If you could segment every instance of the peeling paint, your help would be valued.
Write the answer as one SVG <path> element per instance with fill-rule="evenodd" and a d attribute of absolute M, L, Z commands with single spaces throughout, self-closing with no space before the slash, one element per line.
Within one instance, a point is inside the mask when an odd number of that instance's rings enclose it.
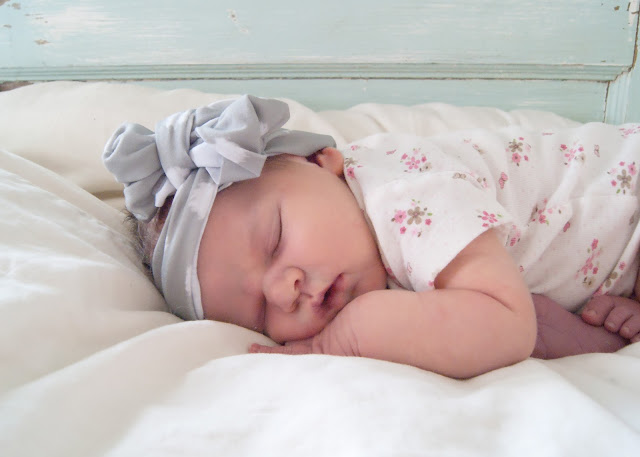
<path fill-rule="evenodd" d="M 12 28 L 12 25 L 8 24 L 4 24 L 3 27 L 8 29 Z"/>
<path fill-rule="evenodd" d="M 21 8 L 21 4 L 19 3 L 13 3 L 8 6 L 10 6 L 15 9 L 18 10 L 22 9 Z"/>
<path fill-rule="evenodd" d="M 49 41 L 42 39 L 38 39 L 40 40 L 35 40 L 35 43 L 39 45 L 45 45 L 50 43 Z"/>
<path fill-rule="evenodd" d="M 46 13 L 38 12 L 29 15 L 29 25 L 33 27 L 41 33 L 41 37 L 56 43 L 65 41 L 72 37 L 91 35 L 100 35 L 105 36 L 112 32 L 116 27 L 118 19 L 107 12 L 100 11 L 82 6 L 71 6 L 53 13 Z M 46 27 L 42 28 L 45 23 Z"/>
<path fill-rule="evenodd" d="M 10 0 L 0 0 L 0 6 L 1 6 L 8 2 Z"/>
<path fill-rule="evenodd" d="M 628 23 L 629 25 L 633 25 L 635 21 L 637 15 L 639 11 L 640 5 L 639 6 L 640 1 L 638 0 L 633 0 L 628 3 L 628 5 L 627 10 L 629 15 L 628 18 Z"/>
<path fill-rule="evenodd" d="M 241 25 L 238 19 L 236 11 L 231 9 L 227 9 L 227 12 L 230 19 L 234 24 L 239 32 L 245 34 L 249 34 L 249 30 Z"/>

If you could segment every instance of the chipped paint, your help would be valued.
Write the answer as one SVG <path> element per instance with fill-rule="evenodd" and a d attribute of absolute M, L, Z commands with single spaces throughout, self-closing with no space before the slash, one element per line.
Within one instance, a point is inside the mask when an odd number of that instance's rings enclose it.
<path fill-rule="evenodd" d="M 239 32 L 243 34 L 249 34 L 249 30 L 241 25 L 238 19 L 238 17 L 236 11 L 231 9 L 227 9 L 228 16 L 234 24 Z"/>
<path fill-rule="evenodd" d="M 9 1 L 10 0 L 0 0 L 0 7 Z"/>
<path fill-rule="evenodd" d="M 117 18 L 111 15 L 80 6 L 72 6 L 53 14 L 48 14 L 44 15 L 40 13 L 28 15 L 30 22 L 36 26 L 35 30 L 39 30 L 50 41 L 60 42 L 69 37 L 82 36 L 88 33 L 106 35 L 113 30 L 113 26 L 117 23 Z M 46 28 L 41 24 L 47 24 Z"/>
<path fill-rule="evenodd" d="M 635 23 L 636 17 L 639 11 L 639 7 L 640 1 L 638 0 L 633 0 L 628 3 L 627 12 L 628 10 L 628 23 L 629 25 L 633 25 Z"/>
<path fill-rule="evenodd" d="M 8 6 L 10 6 L 15 9 L 18 10 L 22 9 L 21 8 L 21 4 L 19 3 L 13 3 Z"/>
<path fill-rule="evenodd" d="M 35 43 L 39 45 L 45 45 L 50 43 L 49 41 L 42 39 L 38 39 L 40 40 L 35 40 Z"/>
<path fill-rule="evenodd" d="M 4 24 L 3 27 L 8 29 L 12 28 L 12 25 L 10 24 Z"/>

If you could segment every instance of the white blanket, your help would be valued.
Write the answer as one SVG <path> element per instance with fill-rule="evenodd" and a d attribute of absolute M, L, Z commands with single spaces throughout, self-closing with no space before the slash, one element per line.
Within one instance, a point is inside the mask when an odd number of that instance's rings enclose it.
<path fill-rule="evenodd" d="M 0 456 L 252 456 L 256 455 L 361 456 L 639 455 L 640 443 L 640 344 L 629 346 L 615 354 L 594 354 L 549 361 L 531 360 L 466 381 L 456 381 L 411 367 L 367 359 L 324 356 L 248 355 L 245 350 L 252 341 L 267 342 L 265 337 L 231 325 L 209 322 L 183 322 L 166 312 L 164 302 L 139 267 L 119 212 L 91 195 L 115 197 L 119 189 L 100 165 L 101 146 L 117 124 L 127 119 L 153 126 L 153 121 L 183 107 L 200 105 L 223 96 L 186 91 L 166 92 L 125 85 L 58 83 L 39 85 L 0 94 L 0 146 L 24 157 L 0 151 Z M 294 103 L 290 127 L 334 134 L 340 144 L 380 130 L 428 134 L 459 128 L 519 124 L 534 128 L 574 124 L 547 113 L 524 112 L 506 113 L 495 110 L 432 105 L 411 108 L 368 105 L 341 112 L 315 113 Z"/>

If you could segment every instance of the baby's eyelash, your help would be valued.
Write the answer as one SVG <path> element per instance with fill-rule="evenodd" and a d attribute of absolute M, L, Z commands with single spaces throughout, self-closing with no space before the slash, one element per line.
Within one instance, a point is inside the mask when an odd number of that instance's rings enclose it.
<path fill-rule="evenodd" d="M 274 255 L 277 252 L 281 242 L 283 229 L 282 224 L 282 216 L 281 211 L 279 206 L 278 209 L 278 217 L 277 215 L 278 224 L 277 235 L 276 240 L 273 251 Z"/>

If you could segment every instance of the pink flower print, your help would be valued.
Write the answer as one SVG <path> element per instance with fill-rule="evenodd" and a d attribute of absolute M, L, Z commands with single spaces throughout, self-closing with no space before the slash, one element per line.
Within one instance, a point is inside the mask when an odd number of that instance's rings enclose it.
<path fill-rule="evenodd" d="M 627 138 L 628 136 L 640 133 L 640 126 L 635 126 L 631 127 L 623 127 L 619 128 L 619 130 L 622 134 L 623 137 Z"/>
<path fill-rule="evenodd" d="M 408 209 L 396 209 L 392 218 L 391 221 L 402 225 L 399 230 L 401 235 L 407 234 L 407 226 L 414 226 L 408 233 L 413 236 L 420 237 L 422 233 L 422 229 L 423 217 L 424 219 L 424 225 L 430 226 L 432 222 L 431 217 L 434 213 L 428 212 L 427 207 L 420 207 L 420 201 L 412 199 Z"/>
<path fill-rule="evenodd" d="M 406 211 L 402 210 L 396 210 L 394 217 L 391 220 L 394 222 L 401 223 L 405 220 L 407 215 Z"/>
<path fill-rule="evenodd" d="M 619 164 L 622 168 L 619 172 L 618 168 L 613 168 L 606 172 L 614 177 L 610 182 L 612 187 L 618 187 L 615 194 L 626 194 L 627 190 L 630 191 L 635 188 L 635 178 L 638 173 L 636 162 L 628 164 L 621 162 Z"/>
<path fill-rule="evenodd" d="M 420 163 L 415 157 L 411 157 L 405 164 L 408 166 L 409 170 L 419 168 Z"/>
<path fill-rule="evenodd" d="M 512 162 L 519 166 L 521 161 L 522 157 L 519 153 L 516 152 L 512 154 Z"/>
<path fill-rule="evenodd" d="M 505 184 L 508 180 L 508 176 L 506 173 L 502 172 L 501 172 L 499 180 L 499 183 L 500 189 L 504 189 L 504 186 Z"/>
<path fill-rule="evenodd" d="M 498 221 L 498 219 L 503 217 L 501 214 L 497 213 L 491 213 L 487 211 L 478 211 L 481 213 L 476 217 L 480 218 L 483 222 L 481 227 L 488 228 L 493 227 Z"/>
<path fill-rule="evenodd" d="M 521 233 L 521 232 L 517 225 L 513 224 L 512 225 L 511 230 L 509 236 L 509 246 L 512 247 L 517 243 L 520 241 Z"/>
<path fill-rule="evenodd" d="M 484 154 L 485 152 L 478 144 L 474 143 L 472 143 L 472 140 L 468 138 L 466 139 L 465 139 L 462 141 L 466 144 L 470 144 L 472 148 L 480 154 Z"/>
<path fill-rule="evenodd" d="M 563 232 L 566 232 L 570 227 L 570 223 L 569 221 L 564 225 L 563 230 Z"/>
<path fill-rule="evenodd" d="M 346 177 L 350 178 L 355 179 L 355 168 L 362 168 L 362 165 L 359 165 L 357 160 L 351 157 L 345 157 L 343 166 L 345 167 Z"/>
<path fill-rule="evenodd" d="M 388 151 L 387 150 L 386 155 L 391 155 L 395 154 L 396 150 L 396 149 Z"/>
<path fill-rule="evenodd" d="M 351 145 L 350 148 L 352 151 L 356 151 L 356 150 L 360 149 L 360 146 L 356 144 L 357 145 Z"/>
<path fill-rule="evenodd" d="M 407 172 L 411 172 L 415 170 L 421 172 L 423 172 L 431 168 L 431 164 L 427 161 L 427 157 L 421 153 L 421 148 L 413 148 L 410 153 L 403 153 L 401 157 L 401 161 L 407 168 L 403 171 Z"/>
<path fill-rule="evenodd" d="M 593 152 L 596 157 L 600 157 L 600 149 L 599 145 L 595 144 L 594 147 Z"/>
<path fill-rule="evenodd" d="M 531 216 L 531 221 L 549 225 L 549 222 L 545 213 L 546 208 L 544 207 L 540 209 L 537 205 L 533 210 Z M 544 202 L 546 205 L 546 200 Z"/>
<path fill-rule="evenodd" d="M 591 254 L 587 259 L 585 263 L 581 269 L 582 273 L 585 275 L 594 268 L 593 261 L 595 254 Z"/>
<path fill-rule="evenodd" d="M 490 223 L 495 223 L 497 222 L 497 218 L 495 214 L 491 213 L 486 212 L 488 211 L 483 211 L 481 216 L 482 220 L 487 221 Z"/>
<path fill-rule="evenodd" d="M 595 277 L 599 271 L 599 265 L 595 261 L 602 252 L 602 248 L 598 249 L 599 240 L 594 238 L 591 243 L 589 248 L 587 249 L 587 253 L 589 254 L 582 267 L 580 267 L 576 274 L 576 280 L 582 272 L 582 284 L 586 287 L 591 287 L 595 283 L 596 279 Z"/>
<path fill-rule="evenodd" d="M 583 164 L 586 159 L 584 152 L 584 146 L 576 141 L 571 147 L 569 147 L 563 143 L 560 147 L 561 152 L 562 152 L 565 159 L 564 165 L 569 165 L 573 161 L 582 162 Z"/>
<path fill-rule="evenodd" d="M 515 139 L 508 143 L 506 151 L 512 153 L 511 157 L 512 163 L 514 163 L 519 167 L 522 161 L 522 160 L 527 161 L 529 160 L 529 156 L 525 153 L 531 151 L 531 146 L 527 143 L 525 141 L 524 137 L 520 137 Z"/>
<path fill-rule="evenodd" d="M 621 262 L 618 267 L 620 270 L 624 270 L 626 266 L 626 262 Z"/>
<path fill-rule="evenodd" d="M 542 208 L 538 204 L 533 208 L 530 219 L 533 222 L 537 222 L 549 225 L 548 215 L 553 215 L 556 211 L 560 214 L 562 213 L 561 208 L 557 206 L 547 207 L 548 199 L 544 198 Z"/>

